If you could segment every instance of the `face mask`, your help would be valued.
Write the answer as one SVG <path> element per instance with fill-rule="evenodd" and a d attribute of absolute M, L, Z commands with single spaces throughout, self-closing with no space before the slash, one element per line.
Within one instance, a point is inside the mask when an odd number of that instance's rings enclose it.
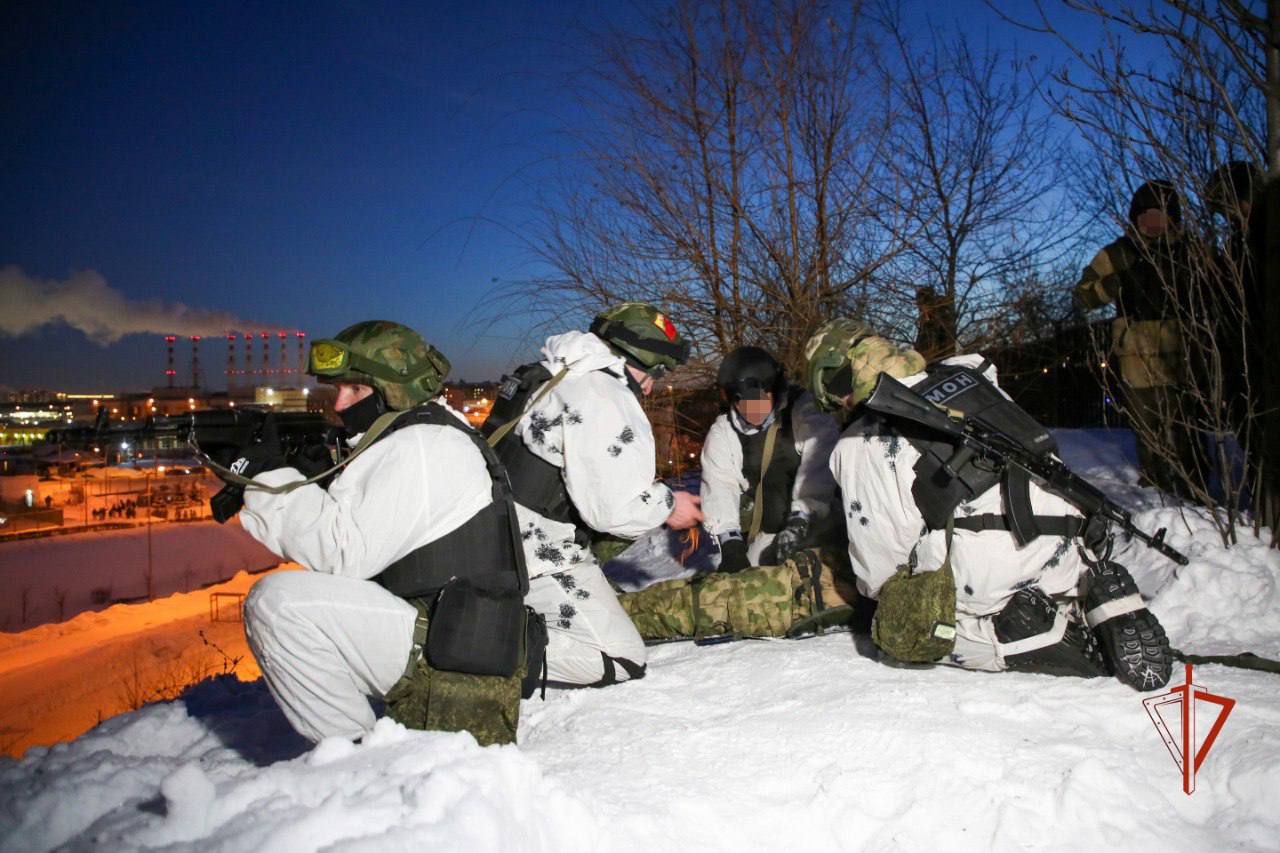
<path fill-rule="evenodd" d="M 372 394 L 341 412 L 337 413 L 349 438 L 367 431 L 378 417 L 387 411 L 386 405 L 381 393 L 376 390 Z"/>

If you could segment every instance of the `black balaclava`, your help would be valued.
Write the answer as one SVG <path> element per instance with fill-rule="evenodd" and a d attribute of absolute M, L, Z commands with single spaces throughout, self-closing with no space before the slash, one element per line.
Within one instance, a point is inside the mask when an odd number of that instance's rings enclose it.
<path fill-rule="evenodd" d="M 373 393 L 341 412 L 337 413 L 343 424 L 347 437 L 353 437 L 367 431 L 381 414 L 387 411 L 386 402 L 380 390 L 374 388 Z"/>

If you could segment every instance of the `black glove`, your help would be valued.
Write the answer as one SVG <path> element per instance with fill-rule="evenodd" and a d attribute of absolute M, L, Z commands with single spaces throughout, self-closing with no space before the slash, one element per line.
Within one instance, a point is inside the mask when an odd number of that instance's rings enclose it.
<path fill-rule="evenodd" d="M 1101 559 L 1106 559 L 1110 552 L 1110 523 L 1098 513 L 1088 518 L 1080 534 L 1083 543 L 1093 554 Z"/>
<path fill-rule="evenodd" d="M 224 523 L 239 512 L 243 506 L 244 488 L 238 484 L 226 483 L 222 489 L 210 499 L 210 506 L 211 514 L 215 521 L 220 524 Z"/>
<path fill-rule="evenodd" d="M 289 456 L 287 460 L 288 465 L 298 470 L 308 479 L 325 472 L 332 468 L 334 463 L 328 447 L 320 443 L 313 443 L 302 446 Z"/>
<path fill-rule="evenodd" d="M 749 567 L 749 561 L 747 553 L 747 543 L 739 536 L 734 536 L 720 541 L 721 560 L 718 571 L 724 573 L 734 573 L 739 572 Z"/>
<path fill-rule="evenodd" d="M 786 561 L 802 544 L 808 535 L 809 523 L 808 518 L 797 513 L 792 515 L 786 527 L 776 535 L 772 544 L 774 550 L 776 563 L 780 564 Z"/>
<path fill-rule="evenodd" d="M 253 443 L 239 449 L 228 468 L 232 472 L 250 479 L 262 471 L 285 467 L 286 463 L 273 414 L 265 418 L 259 438 Z M 222 472 L 214 470 L 226 485 L 210 501 L 211 514 L 217 523 L 223 523 L 239 512 L 243 506 L 244 486 L 229 480 Z"/>
<path fill-rule="evenodd" d="M 263 471 L 281 468 L 287 465 L 284 452 L 279 438 L 274 415 L 269 415 L 265 418 L 258 440 L 239 449 L 234 460 L 228 467 L 231 472 L 247 478 L 252 478 Z M 226 482 L 230 483 L 226 476 L 220 473 L 218 474 Z"/>

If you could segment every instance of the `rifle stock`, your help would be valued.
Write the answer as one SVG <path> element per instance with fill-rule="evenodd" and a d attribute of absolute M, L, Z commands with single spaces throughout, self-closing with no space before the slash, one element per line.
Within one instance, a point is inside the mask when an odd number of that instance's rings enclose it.
<path fill-rule="evenodd" d="M 951 417 L 943 410 L 914 392 L 900 381 L 886 373 L 881 373 L 866 403 L 867 407 L 882 414 L 906 419 L 954 437 L 960 437 L 964 431 L 963 422 Z"/>

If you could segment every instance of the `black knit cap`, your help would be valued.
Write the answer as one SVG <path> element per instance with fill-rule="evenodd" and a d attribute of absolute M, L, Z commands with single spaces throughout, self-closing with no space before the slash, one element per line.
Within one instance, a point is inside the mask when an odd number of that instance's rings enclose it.
<path fill-rule="evenodd" d="M 1178 194 L 1172 183 L 1162 180 L 1145 182 L 1133 195 L 1129 210 L 1129 222 L 1135 225 L 1140 214 L 1149 209 L 1158 209 L 1163 210 L 1171 222 L 1177 225 L 1182 224 L 1182 213 Z"/>

